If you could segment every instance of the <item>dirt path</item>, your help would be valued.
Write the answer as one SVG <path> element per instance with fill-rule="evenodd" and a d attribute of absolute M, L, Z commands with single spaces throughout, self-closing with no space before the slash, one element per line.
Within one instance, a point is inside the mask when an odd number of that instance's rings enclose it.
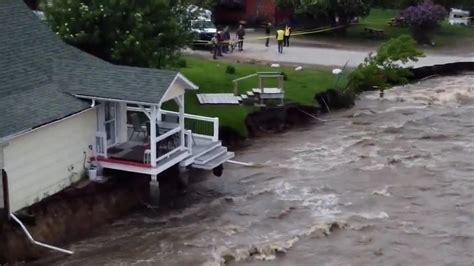
<path fill-rule="evenodd" d="M 244 51 L 225 55 L 221 60 L 246 61 L 254 60 L 258 61 L 276 63 L 309 65 L 330 66 L 342 66 L 347 63 L 349 67 L 355 67 L 362 62 L 369 53 L 376 50 L 376 46 L 365 46 L 359 45 L 349 46 L 345 44 L 323 41 L 317 41 L 300 38 L 295 38 L 291 40 L 291 47 L 284 49 L 283 54 L 278 53 L 275 41 L 271 38 L 270 47 L 264 47 L 264 40 L 255 40 L 254 38 L 262 35 L 258 33 L 250 33 L 247 35 L 248 39 L 244 44 Z M 440 53 L 440 51 L 433 51 L 429 50 L 425 51 L 426 56 L 419 61 L 411 65 L 417 67 L 431 65 L 465 61 L 474 61 L 474 47 L 471 49 L 467 46 L 474 46 L 471 44 L 466 46 L 466 49 L 458 50 L 454 49 L 452 54 Z M 205 50 L 187 50 L 186 53 L 190 54 L 203 56 L 211 58 L 210 53 Z"/>
<path fill-rule="evenodd" d="M 342 66 L 346 64 L 351 67 L 355 67 L 363 61 L 370 51 L 350 50 L 346 50 L 330 48 L 304 47 L 298 46 L 294 46 L 284 49 L 283 54 L 278 54 L 276 45 L 272 44 L 267 49 L 263 44 L 255 43 L 244 43 L 244 52 L 236 52 L 224 55 L 224 58 L 241 61 L 247 61 L 252 60 L 268 62 L 291 64 L 317 65 L 326 66 Z M 456 56 L 427 53 L 426 57 L 420 59 L 420 61 L 410 65 L 417 67 L 431 65 L 465 61 L 474 61 L 474 53 L 464 56 Z M 203 50 L 187 50 L 186 53 L 191 54 L 211 57 L 210 52 Z"/>

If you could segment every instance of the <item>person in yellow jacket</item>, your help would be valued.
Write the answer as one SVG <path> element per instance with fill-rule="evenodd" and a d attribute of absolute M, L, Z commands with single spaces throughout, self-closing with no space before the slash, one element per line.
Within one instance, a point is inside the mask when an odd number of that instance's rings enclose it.
<path fill-rule="evenodd" d="M 276 33 L 276 37 L 278 45 L 278 52 L 281 54 L 283 52 L 284 40 L 284 35 L 285 31 L 281 29 L 278 29 Z"/>
<path fill-rule="evenodd" d="M 292 29 L 291 28 L 291 27 L 287 25 L 285 26 L 284 39 L 284 45 L 285 47 L 289 47 L 289 41 L 291 34 Z"/>

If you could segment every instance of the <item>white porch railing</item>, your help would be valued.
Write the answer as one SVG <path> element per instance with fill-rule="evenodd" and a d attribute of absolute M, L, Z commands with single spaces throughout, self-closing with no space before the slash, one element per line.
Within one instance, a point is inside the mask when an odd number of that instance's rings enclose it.
<path fill-rule="evenodd" d="M 194 140 L 193 139 L 192 131 L 190 130 L 186 130 L 185 133 L 185 145 L 188 150 L 191 155 L 193 151 Z"/>
<path fill-rule="evenodd" d="M 185 127 L 187 130 L 191 130 L 194 135 L 205 138 L 211 139 L 214 141 L 219 141 L 219 118 L 215 117 L 209 117 L 201 116 L 190 114 L 184 114 L 185 122 Z M 164 110 L 160 110 L 160 113 L 166 116 L 167 115 L 172 116 L 179 117 L 179 113 L 171 111 Z"/>
<path fill-rule="evenodd" d="M 100 156 L 106 158 L 107 158 L 107 137 L 105 132 L 96 132 L 96 141 L 95 150 L 96 156 Z"/>
<path fill-rule="evenodd" d="M 175 135 L 181 134 L 181 127 L 177 127 L 159 136 L 155 139 L 156 143 L 157 151 L 157 157 L 155 161 L 158 163 L 159 162 L 171 156 L 175 153 L 182 150 L 183 148 L 180 142 L 180 135 L 178 136 Z M 164 153 L 161 151 L 163 151 L 166 153 L 162 154 L 160 153 Z M 178 141 L 173 141 L 176 140 Z"/>

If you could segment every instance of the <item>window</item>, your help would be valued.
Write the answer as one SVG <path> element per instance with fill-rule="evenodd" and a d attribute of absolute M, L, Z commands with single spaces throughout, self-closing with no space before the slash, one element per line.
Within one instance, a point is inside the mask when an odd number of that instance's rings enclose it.
<path fill-rule="evenodd" d="M 117 139 L 116 134 L 117 128 L 116 123 L 117 112 L 116 108 L 116 104 L 114 103 L 107 102 L 104 106 L 105 118 L 104 127 L 105 125 L 105 130 L 107 138 L 107 143 L 108 145 L 112 145 L 116 143 Z"/>

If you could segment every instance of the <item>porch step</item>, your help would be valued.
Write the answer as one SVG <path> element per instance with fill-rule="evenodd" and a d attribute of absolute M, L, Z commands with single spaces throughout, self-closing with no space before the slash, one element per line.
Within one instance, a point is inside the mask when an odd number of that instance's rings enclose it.
<path fill-rule="evenodd" d="M 227 152 L 222 154 L 210 161 L 204 164 L 201 164 L 196 162 L 192 164 L 192 167 L 200 169 L 209 170 L 211 170 L 224 163 L 235 156 L 233 152 Z"/>
<path fill-rule="evenodd" d="M 196 158 L 195 161 L 195 163 L 200 164 L 205 164 L 218 157 L 226 153 L 227 153 L 227 148 L 223 146 L 218 146 L 220 147 L 215 147 L 215 148 L 209 151 L 201 156 Z"/>
<path fill-rule="evenodd" d="M 264 93 L 267 94 L 279 94 L 283 93 L 282 89 L 278 88 L 264 88 Z M 262 93 L 262 90 L 259 88 L 254 88 L 251 90 L 255 93 L 260 94 Z"/>

